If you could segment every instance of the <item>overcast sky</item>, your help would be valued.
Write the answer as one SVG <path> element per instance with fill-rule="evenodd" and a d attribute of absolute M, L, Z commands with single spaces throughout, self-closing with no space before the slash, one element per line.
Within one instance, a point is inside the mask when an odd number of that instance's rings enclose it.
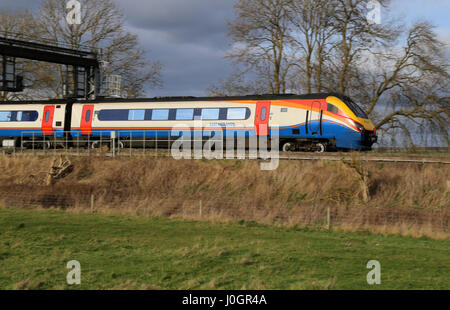
<path fill-rule="evenodd" d="M 231 63 L 223 58 L 230 48 L 230 41 L 227 37 L 227 21 L 233 20 L 233 0 L 113 0 L 124 12 L 127 22 L 127 27 L 129 31 L 138 35 L 142 47 L 152 60 L 160 60 L 164 66 L 163 72 L 164 88 L 146 91 L 148 96 L 176 96 L 180 95 L 203 96 L 206 89 L 221 78 L 226 78 L 231 72 Z M 408 22 L 418 19 L 426 19 L 438 26 L 439 37 L 450 45 L 450 0 L 394 0 L 392 6 L 392 12 L 403 17 Z M 39 0 L 0 0 L 0 9 L 7 9 L 28 8 L 32 10 L 39 6 Z"/>

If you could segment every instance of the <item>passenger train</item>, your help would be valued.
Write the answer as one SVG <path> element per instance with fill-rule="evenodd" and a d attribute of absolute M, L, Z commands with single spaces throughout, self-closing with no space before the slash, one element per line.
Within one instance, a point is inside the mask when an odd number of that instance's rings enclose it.
<path fill-rule="evenodd" d="M 280 146 L 281 151 L 297 151 L 304 150 L 320 152 L 335 150 L 369 150 L 377 140 L 376 130 L 372 122 L 361 108 L 351 99 L 335 92 L 303 95 L 260 95 L 233 97 L 178 97 L 143 99 L 111 99 L 101 98 L 91 101 L 67 99 L 44 101 L 9 101 L 0 104 L 0 138 L 4 145 L 26 146 L 35 138 L 50 138 L 46 141 L 62 141 L 68 137 L 72 140 L 83 141 L 87 147 L 96 147 L 100 138 L 119 139 L 123 141 L 133 138 L 149 141 L 170 137 L 173 126 L 183 126 L 193 131 L 195 121 L 206 131 L 223 130 L 223 137 L 227 137 L 227 131 L 243 132 L 246 137 L 257 136 L 266 136 L 271 137 L 274 133 L 274 126 L 278 127 Z"/>

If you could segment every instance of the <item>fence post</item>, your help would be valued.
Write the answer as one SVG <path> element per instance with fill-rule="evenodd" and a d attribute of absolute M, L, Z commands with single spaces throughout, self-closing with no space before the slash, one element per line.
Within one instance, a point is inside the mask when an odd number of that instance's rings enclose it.
<path fill-rule="evenodd" d="M 167 149 L 168 153 L 167 156 L 170 157 L 171 153 L 171 132 L 166 133 L 168 134 L 168 142 Z"/>
<path fill-rule="evenodd" d="M 146 132 L 144 129 L 143 134 L 143 154 L 145 158 L 146 150 Z"/>
<path fill-rule="evenodd" d="M 64 135 L 65 151 L 66 157 L 68 154 L 68 134 L 70 134 L 66 131 L 62 131 L 65 133 L 63 133 Z"/>
<path fill-rule="evenodd" d="M 111 146 L 112 153 L 112 157 L 115 157 L 115 140 L 116 136 L 115 131 L 111 131 L 110 134 L 111 142 L 112 148 Z"/>
<path fill-rule="evenodd" d="M 199 214 L 201 218 L 202 216 L 202 200 L 200 200 L 199 210 Z"/>
<path fill-rule="evenodd" d="M 90 204 L 91 208 L 91 213 L 95 212 L 94 211 L 94 194 L 91 194 Z"/>
<path fill-rule="evenodd" d="M 23 132 L 21 132 L 21 141 L 20 139 L 21 143 L 21 152 L 23 155 L 24 151 L 24 146 L 23 148 L 24 141 L 23 136 Z"/>
<path fill-rule="evenodd" d="M 328 205 L 327 210 L 327 229 L 330 230 L 331 226 L 331 215 L 330 208 Z"/>

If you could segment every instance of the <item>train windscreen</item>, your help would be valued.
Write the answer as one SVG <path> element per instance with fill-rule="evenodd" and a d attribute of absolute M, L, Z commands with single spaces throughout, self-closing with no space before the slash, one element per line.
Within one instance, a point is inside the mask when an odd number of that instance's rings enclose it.
<path fill-rule="evenodd" d="M 350 109 L 354 112 L 356 116 L 361 118 L 368 119 L 368 117 L 366 113 L 353 101 L 349 98 L 347 98 L 346 97 L 345 102 Z"/>

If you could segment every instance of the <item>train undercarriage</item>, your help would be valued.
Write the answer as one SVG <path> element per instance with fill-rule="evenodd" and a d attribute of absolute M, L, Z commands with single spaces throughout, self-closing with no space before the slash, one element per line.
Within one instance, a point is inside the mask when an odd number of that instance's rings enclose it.
<path fill-rule="evenodd" d="M 103 138 L 87 136 L 74 137 L 68 136 L 59 138 L 51 136 L 44 137 L 26 138 L 18 138 L 4 139 L 7 143 L 3 142 L 3 149 L 14 147 L 24 149 L 71 149 L 75 148 L 86 149 L 104 149 L 111 150 L 112 148 L 119 149 L 129 148 L 164 149 L 170 148 L 178 138 L 154 139 L 149 139 L 124 137 L 111 139 L 112 138 Z M 323 139 L 279 139 L 279 151 L 284 152 L 314 152 L 318 153 L 338 151 L 335 140 Z M 242 142 L 238 142 L 236 137 L 233 142 L 234 148 L 242 147 Z M 271 149 L 271 142 L 269 138 L 266 144 L 257 147 Z M 245 150 L 253 147 L 247 137 L 245 140 Z M 202 147 L 211 140 L 209 139 L 202 139 Z M 227 140 L 222 141 L 224 151 L 227 146 Z M 191 146 L 194 147 L 195 141 L 191 141 Z M 212 149 L 214 150 L 217 144 L 213 144 Z M 217 140 L 212 142 L 218 143 Z"/>

